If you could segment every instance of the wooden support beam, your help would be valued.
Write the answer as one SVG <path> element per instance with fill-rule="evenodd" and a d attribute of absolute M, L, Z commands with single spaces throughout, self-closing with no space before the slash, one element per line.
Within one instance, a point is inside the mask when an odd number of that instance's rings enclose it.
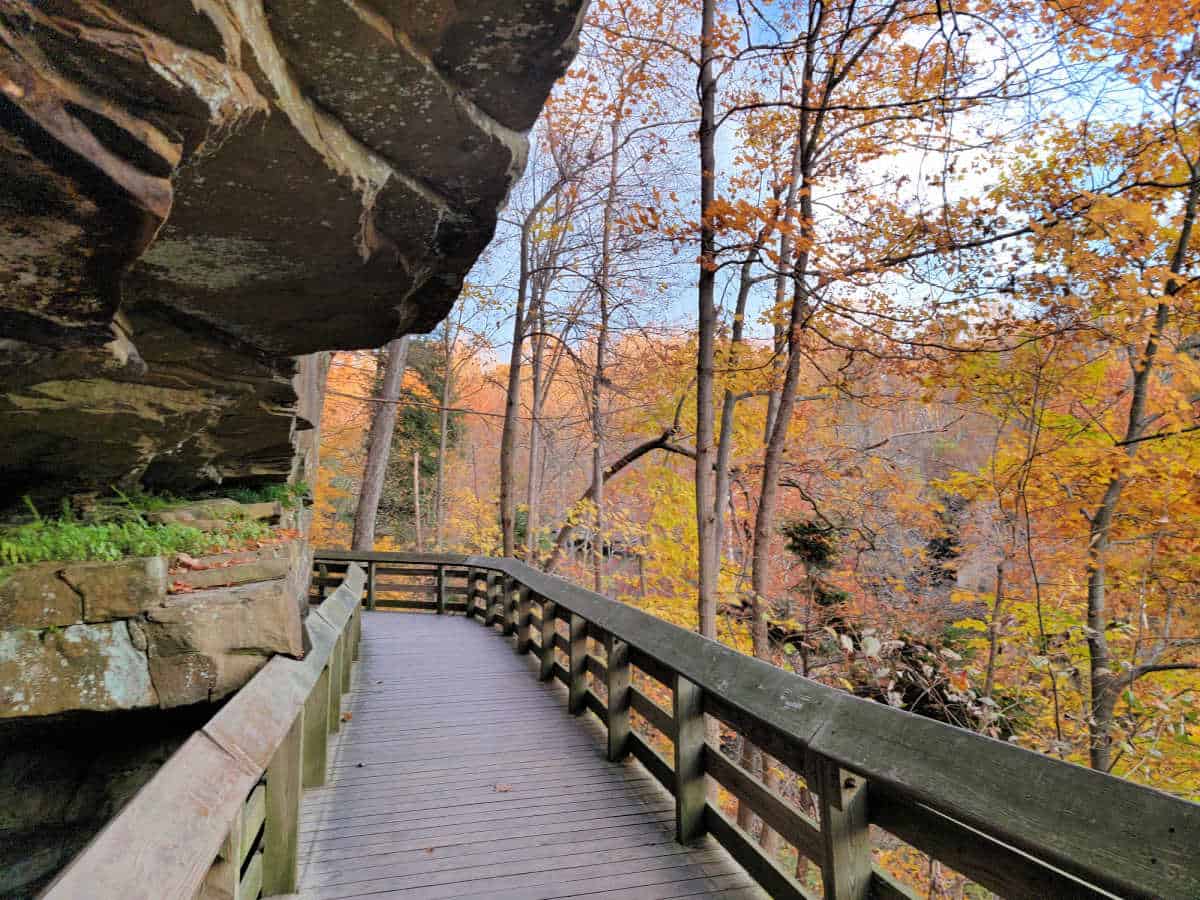
<path fill-rule="evenodd" d="M 823 841 L 823 853 L 821 864 L 825 900 L 866 900 L 870 896 L 872 861 L 867 799 L 868 795 L 866 779 L 842 768 L 828 758 L 814 754 L 809 768 L 810 786 L 818 792 L 820 829 Z"/>
<path fill-rule="evenodd" d="M 328 707 L 328 729 L 331 734 L 340 731 L 341 713 L 341 697 L 342 693 L 341 664 L 343 642 L 340 636 L 336 642 L 326 670 L 330 678 L 330 701 Z"/>
<path fill-rule="evenodd" d="M 328 569 L 326 565 L 322 564 L 318 566 L 319 577 L 318 578 L 318 603 L 324 602 L 325 597 L 325 592 L 328 576 Z"/>
<path fill-rule="evenodd" d="M 517 637 L 515 649 L 517 653 L 523 655 L 529 652 L 531 641 L 531 617 L 532 619 L 530 592 L 525 585 L 519 584 L 517 588 Z"/>
<path fill-rule="evenodd" d="M 501 577 L 492 573 L 487 574 L 484 624 L 489 627 L 493 626 L 497 617 L 497 613 L 498 597 L 500 588 L 499 585 Z"/>
<path fill-rule="evenodd" d="M 305 788 L 321 786 L 325 783 L 327 770 L 327 744 L 329 725 L 330 683 L 329 670 L 327 666 L 322 671 L 304 705 L 304 713 L 303 784 Z"/>
<path fill-rule="evenodd" d="M 557 619 L 555 605 L 552 601 L 543 598 L 541 613 L 541 647 L 542 651 L 539 677 L 541 681 L 549 681 L 553 677 L 555 661 L 555 643 Z"/>
<path fill-rule="evenodd" d="M 515 594 L 516 584 L 515 580 L 508 576 L 503 576 L 501 580 L 502 588 L 502 601 L 501 614 L 503 618 L 503 633 L 507 636 L 513 635 L 516 630 L 516 607 Z"/>
<path fill-rule="evenodd" d="M 703 708 L 703 689 L 677 673 L 674 678 L 673 707 L 675 727 L 674 742 L 674 765 L 676 812 L 676 840 L 682 844 L 688 844 L 705 835 L 704 809 L 707 801 L 706 792 L 704 758 L 705 726 Z"/>
<path fill-rule="evenodd" d="M 475 605 L 478 599 L 478 584 L 479 574 L 477 570 L 472 568 L 468 570 L 467 581 L 466 608 L 465 616 L 469 618 L 473 617 L 475 610 Z"/>
<path fill-rule="evenodd" d="M 352 623 L 348 623 L 342 634 L 341 677 L 341 690 L 343 694 L 348 693 L 351 687 L 351 682 L 354 650 L 353 643 L 354 636 Z"/>
<path fill-rule="evenodd" d="M 437 582 L 437 612 L 440 616 L 446 612 L 446 575 L 444 566 L 438 565 L 436 578 Z"/>
<path fill-rule="evenodd" d="M 607 698 L 608 759 L 613 762 L 623 761 L 629 752 L 631 693 L 631 670 L 627 643 L 609 633 L 604 637 L 607 658 L 605 675 Z"/>
<path fill-rule="evenodd" d="M 370 560 L 367 564 L 367 577 L 366 581 L 367 589 L 366 598 L 367 604 L 367 608 L 372 611 L 376 609 L 376 563 Z"/>
<path fill-rule="evenodd" d="M 572 612 L 569 623 L 569 645 L 568 688 L 569 692 L 568 709 L 572 715 L 580 715 L 586 709 L 587 671 L 587 621 L 579 615 Z"/>
<path fill-rule="evenodd" d="M 304 713 L 302 709 L 295 719 L 286 737 L 275 753 L 266 773 L 266 814 L 263 838 L 263 862 L 262 890 L 265 896 L 294 893 L 298 888 L 298 861 L 299 831 L 303 768 L 302 764 L 304 729 Z"/>

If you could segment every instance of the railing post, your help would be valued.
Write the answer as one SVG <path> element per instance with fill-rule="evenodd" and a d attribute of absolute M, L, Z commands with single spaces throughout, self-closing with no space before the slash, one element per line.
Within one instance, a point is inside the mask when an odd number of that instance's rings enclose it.
<path fill-rule="evenodd" d="M 627 643 L 617 638 L 611 632 L 605 635 L 606 659 L 607 726 L 608 734 L 608 760 L 615 762 L 621 761 L 629 754 L 631 692 L 630 685 L 631 676 Z"/>
<path fill-rule="evenodd" d="M 674 746 L 675 801 L 676 815 L 676 840 L 682 844 L 690 844 L 705 833 L 704 810 L 707 802 L 704 763 L 705 727 L 703 709 L 703 691 L 699 686 L 676 673 L 674 678 L 673 707 L 675 725 Z"/>
<path fill-rule="evenodd" d="M 478 596 L 478 573 L 476 569 L 472 568 L 468 570 L 466 604 L 466 609 L 465 614 L 468 619 L 474 616 L 474 606 Z"/>
<path fill-rule="evenodd" d="M 330 686 L 330 673 L 327 665 L 322 671 L 315 684 L 312 692 L 307 699 L 304 706 L 305 730 L 303 754 L 303 787 L 315 787 L 325 784 L 327 765 L 327 743 L 329 726 Z"/>
<path fill-rule="evenodd" d="M 580 715 L 586 709 L 587 669 L 587 646 L 588 636 L 587 621 L 579 614 L 571 612 L 569 623 L 569 671 L 568 685 L 569 693 L 568 710 L 573 715 Z"/>
<path fill-rule="evenodd" d="M 350 692 L 354 650 L 354 630 L 352 618 L 346 624 L 343 631 L 342 638 L 341 673 L 341 692 L 345 694 Z"/>
<path fill-rule="evenodd" d="M 517 584 L 517 628 L 516 653 L 523 655 L 528 653 L 531 641 L 531 604 L 529 588 L 523 584 Z"/>
<path fill-rule="evenodd" d="M 368 561 L 367 566 L 367 579 L 366 583 L 367 599 L 367 609 L 373 611 L 376 609 L 376 563 L 373 561 Z"/>
<path fill-rule="evenodd" d="M 823 855 L 821 866 L 825 900 L 868 900 L 872 877 L 872 857 L 867 806 L 867 780 L 844 769 L 826 757 L 814 756 L 810 768 L 819 802 L 820 830 L 823 842 Z"/>
<path fill-rule="evenodd" d="M 324 564 L 318 564 L 318 603 L 323 602 L 325 598 L 326 582 L 328 575 L 328 567 Z"/>
<path fill-rule="evenodd" d="M 298 886 L 298 855 L 300 808 L 302 788 L 302 752 L 304 728 L 304 713 L 302 708 L 284 740 L 275 753 L 267 769 L 266 792 L 266 812 L 263 839 L 264 854 L 262 891 L 264 896 L 295 893 Z"/>
<path fill-rule="evenodd" d="M 490 627 L 494 624 L 495 618 L 495 610 L 497 591 L 497 576 L 493 573 L 489 572 L 486 577 L 485 596 L 485 606 L 483 619 L 484 625 Z"/>
<path fill-rule="evenodd" d="M 516 617 L 515 580 L 506 574 L 502 579 L 503 592 L 502 599 L 503 633 L 507 636 L 514 635 L 517 626 Z"/>
<path fill-rule="evenodd" d="M 446 575 L 444 565 L 439 564 L 436 569 L 437 575 L 437 614 L 441 615 L 445 613 L 446 609 Z"/>
<path fill-rule="evenodd" d="M 341 710 L 342 678 L 341 678 L 343 643 L 341 635 L 336 640 L 327 669 L 330 677 L 330 700 L 328 708 L 328 729 L 330 733 L 336 733 L 340 730 Z"/>
<path fill-rule="evenodd" d="M 358 661 L 360 657 L 360 653 L 362 630 L 362 610 L 361 606 L 356 606 L 354 611 L 352 624 L 353 630 L 353 661 Z"/>
<path fill-rule="evenodd" d="M 549 599 L 543 598 L 541 610 L 541 656 L 539 677 L 541 681 L 549 681 L 553 676 L 555 660 L 555 641 L 557 633 L 557 611 L 555 603 Z"/>

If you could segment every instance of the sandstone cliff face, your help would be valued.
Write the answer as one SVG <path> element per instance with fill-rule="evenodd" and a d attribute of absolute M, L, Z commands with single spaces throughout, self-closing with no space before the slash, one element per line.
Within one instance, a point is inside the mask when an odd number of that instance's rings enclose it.
<path fill-rule="evenodd" d="M 399 334 L 428 330 L 444 316 L 472 262 L 493 234 L 497 209 L 524 165 L 527 131 L 571 55 L 581 4 L 575 0 L 426 0 L 194 0 L 189 4 L 130 0 L 6 0 L 0 7 L 0 424 L 7 443 L 0 465 L 0 507 L 27 493 L 45 496 L 130 484 L 181 489 L 219 480 L 284 478 L 292 468 L 294 434 L 311 423 L 296 416 L 296 357 L 323 349 L 379 346 Z"/>

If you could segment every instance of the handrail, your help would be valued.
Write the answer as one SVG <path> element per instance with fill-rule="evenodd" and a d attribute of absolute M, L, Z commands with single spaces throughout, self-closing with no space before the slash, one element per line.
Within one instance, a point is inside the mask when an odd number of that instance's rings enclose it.
<path fill-rule="evenodd" d="M 48 900 L 91 900 L 102 897 L 161 900 L 207 897 L 254 898 L 295 892 L 300 794 L 303 788 L 324 782 L 327 733 L 339 729 L 341 694 L 350 688 L 351 660 L 356 656 L 361 623 L 359 598 L 366 575 L 352 565 L 342 586 L 306 618 L 312 648 L 301 661 L 275 655 L 205 726 L 191 736 L 51 883 L 42 896 Z"/>
<path fill-rule="evenodd" d="M 517 636 L 517 649 L 542 657 L 542 675 L 567 682 L 572 710 L 593 709 L 610 727 L 610 750 L 618 758 L 631 751 L 677 796 L 679 837 L 689 839 L 708 829 L 776 896 L 806 896 L 805 890 L 758 851 L 755 842 L 704 799 L 703 776 L 712 776 L 774 826 L 799 852 L 814 857 L 822 869 L 826 897 L 905 896 L 905 889 L 871 866 L 869 827 L 873 823 L 1004 897 L 1200 898 L 1200 806 L 1140 785 L 832 689 L 510 559 L 451 555 L 317 550 L 315 560 L 328 568 L 359 561 L 376 567 L 433 567 L 443 587 L 447 573 L 468 576 L 464 611 Z M 703 740 L 703 715 L 719 719 L 802 776 L 818 799 L 822 825 L 811 820 Z M 627 736 L 629 707 L 649 711 L 648 720 L 669 727 L 674 746 L 674 766 L 635 734 Z M 649 710 L 647 697 L 627 688 L 630 664 L 672 687 L 675 711 Z M 586 686 L 589 671 L 607 685 L 608 703 Z M 606 643 L 606 662 L 588 652 L 589 637 Z"/>

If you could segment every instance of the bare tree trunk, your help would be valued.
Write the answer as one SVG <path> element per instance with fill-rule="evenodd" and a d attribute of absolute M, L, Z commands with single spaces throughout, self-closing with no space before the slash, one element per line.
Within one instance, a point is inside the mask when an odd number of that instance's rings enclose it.
<path fill-rule="evenodd" d="M 435 546 L 439 551 L 443 546 L 444 535 L 445 507 L 445 473 L 448 442 L 449 408 L 452 399 L 453 363 L 453 343 L 451 339 L 451 325 L 448 317 L 443 326 L 443 343 L 444 367 L 439 428 L 439 446 L 435 506 Z"/>
<path fill-rule="evenodd" d="M 592 492 L 595 509 L 593 551 L 593 588 L 598 593 L 604 593 L 604 437 L 604 398 L 603 394 L 610 314 L 611 237 L 618 172 L 618 143 L 620 120 L 619 114 L 610 124 L 610 143 L 608 185 L 603 209 L 600 266 L 597 280 L 600 318 L 597 336 L 595 370 L 592 385 L 592 431 L 593 435 L 592 470 Z"/>
<path fill-rule="evenodd" d="M 544 354 L 546 342 L 544 298 L 540 290 L 535 292 L 531 314 L 535 333 L 531 339 L 531 402 L 528 459 L 526 543 L 529 559 L 533 561 L 537 560 L 537 545 L 536 536 L 540 526 L 541 487 L 540 482 L 541 426 L 540 415 L 543 402 L 544 374 Z"/>
<path fill-rule="evenodd" d="M 373 414 L 368 440 L 368 451 L 355 516 L 352 540 L 352 550 L 369 551 L 373 549 L 376 522 L 398 409 L 397 403 L 406 365 L 409 339 L 407 335 L 389 342 L 386 348 L 386 359 L 380 397 Z"/>
<path fill-rule="evenodd" d="M 996 565 L 995 590 L 995 598 L 992 612 L 988 626 L 988 652 L 983 697 L 990 699 L 993 695 L 999 635 L 999 619 L 1002 611 L 1003 601 L 1005 566 L 1006 560 L 1002 558 Z"/>
<path fill-rule="evenodd" d="M 514 557 L 516 551 L 514 509 L 514 494 L 515 442 L 519 402 L 522 353 L 525 329 L 526 303 L 529 284 L 529 232 L 533 216 L 532 212 L 521 229 L 518 292 L 514 316 L 513 331 L 499 462 L 500 474 L 500 520 L 502 536 L 502 554 L 506 557 Z"/>
<path fill-rule="evenodd" d="M 778 318 L 779 311 L 783 309 L 787 296 L 787 287 L 791 272 L 792 242 L 790 227 L 784 227 L 779 235 L 779 262 L 774 285 L 774 301 L 776 313 L 773 317 L 773 344 L 774 358 L 772 364 L 773 383 L 781 379 L 784 366 L 784 352 L 786 348 L 786 332 Z M 801 176 L 800 171 L 802 142 L 797 139 L 793 152 L 789 182 L 785 203 L 785 223 L 789 226 L 795 210 L 797 198 L 797 187 Z M 769 440 L 777 417 L 780 397 L 778 389 L 772 389 L 769 395 L 763 440 L 765 445 Z"/>
<path fill-rule="evenodd" d="M 414 508 L 415 539 L 417 552 L 423 552 L 422 516 L 420 486 L 420 451 L 413 451 L 413 486 Z"/>
<path fill-rule="evenodd" d="M 715 302 L 716 249 L 714 230 L 710 214 L 715 195 L 716 76 L 713 69 L 715 30 L 715 0 L 702 0 L 700 88 L 701 112 L 699 130 L 700 160 L 700 257 L 697 287 L 698 311 L 697 404 L 695 484 L 698 548 L 698 606 L 699 632 L 706 637 L 716 639 L 716 609 L 717 549 L 713 541 L 715 530 L 714 465 L 715 461 L 713 396 L 716 317 Z"/>

